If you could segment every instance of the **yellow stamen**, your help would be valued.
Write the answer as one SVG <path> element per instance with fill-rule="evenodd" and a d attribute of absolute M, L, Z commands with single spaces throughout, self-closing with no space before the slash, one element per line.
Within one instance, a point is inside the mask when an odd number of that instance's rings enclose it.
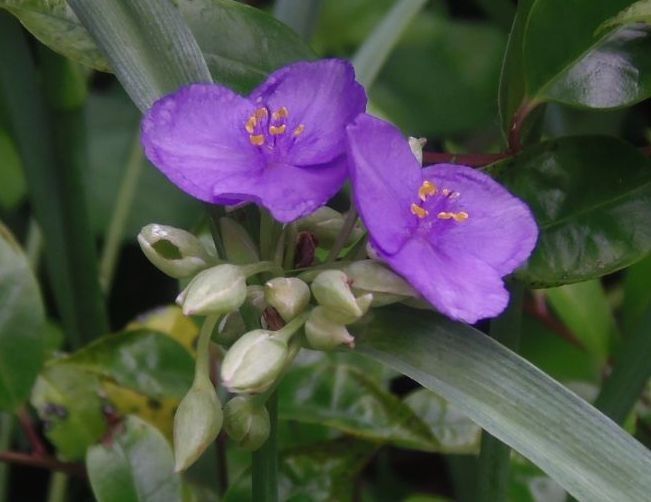
<path fill-rule="evenodd" d="M 284 106 L 278 110 L 272 113 L 272 118 L 273 120 L 277 120 L 288 117 L 288 109 Z"/>
<path fill-rule="evenodd" d="M 266 108 L 262 107 L 257 109 L 256 110 L 254 115 L 256 119 L 261 120 L 266 119 L 268 116 L 268 111 Z"/>
<path fill-rule="evenodd" d="M 248 133 L 251 134 L 253 133 L 257 124 L 257 120 L 255 116 L 253 114 L 247 121 L 245 125 L 245 128 Z"/>
<path fill-rule="evenodd" d="M 297 126 L 293 132 L 293 136 L 296 137 L 300 135 L 304 132 L 305 127 L 304 124 L 299 124 L 301 125 Z"/>
<path fill-rule="evenodd" d="M 253 145 L 257 146 L 261 146 L 265 143 L 265 139 L 264 135 L 260 134 L 256 135 L 249 135 L 250 143 Z"/>
<path fill-rule="evenodd" d="M 428 211 L 417 204 L 416 203 L 412 203 L 411 208 L 410 208 L 412 213 L 416 216 L 421 219 L 426 217 L 429 214 Z"/>
<path fill-rule="evenodd" d="M 444 220 L 452 219 L 456 222 L 463 222 L 469 218 L 469 214 L 463 210 L 459 212 L 439 212 L 436 218 Z"/>
<path fill-rule="evenodd" d="M 418 191 L 419 198 L 424 202 L 429 196 L 436 195 L 437 191 L 437 186 L 432 182 L 425 180 L 421 186 Z"/>
<path fill-rule="evenodd" d="M 279 126 L 273 126 L 273 125 L 269 127 L 269 133 L 272 135 L 280 135 L 285 133 L 286 129 L 286 126 L 287 125 L 283 124 Z"/>

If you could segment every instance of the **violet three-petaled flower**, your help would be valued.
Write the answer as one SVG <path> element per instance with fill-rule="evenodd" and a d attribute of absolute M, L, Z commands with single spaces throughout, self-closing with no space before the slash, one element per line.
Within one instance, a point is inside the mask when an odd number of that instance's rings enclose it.
<path fill-rule="evenodd" d="M 390 124 L 362 113 L 347 129 L 350 168 L 357 208 L 369 232 L 371 244 L 386 263 L 403 276 L 438 310 L 452 318 L 472 323 L 480 319 L 496 316 L 507 306 L 509 297 L 501 278 L 513 271 L 527 259 L 534 247 L 538 233 L 537 225 L 528 207 L 487 175 L 465 166 L 440 164 L 422 168 L 399 131 Z"/>
<path fill-rule="evenodd" d="M 223 86 L 214 84 L 197 84 L 186 86 L 158 100 L 147 113 L 142 123 L 142 141 L 147 158 L 177 186 L 194 197 L 214 204 L 235 204 L 243 202 L 254 202 L 267 208 L 278 221 L 289 222 L 310 213 L 327 202 L 341 187 L 347 175 L 345 128 L 366 106 L 366 92 L 355 80 L 353 67 L 343 60 L 332 59 L 313 62 L 294 63 L 275 72 L 246 98 Z"/>

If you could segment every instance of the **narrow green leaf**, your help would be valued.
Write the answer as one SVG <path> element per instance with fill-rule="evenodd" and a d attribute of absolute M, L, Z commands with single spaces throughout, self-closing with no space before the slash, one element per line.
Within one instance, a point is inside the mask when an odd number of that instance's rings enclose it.
<path fill-rule="evenodd" d="M 109 60 L 116 75 L 131 98 L 141 110 L 147 110 L 156 99 L 190 82 L 211 82 L 211 77 L 198 45 L 191 32 L 170 0 L 140 0 L 136 2 L 121 0 L 108 0 L 100 2 L 88 2 L 81 0 L 70 0 L 69 4 Z"/>
<path fill-rule="evenodd" d="M 636 23 L 642 23 L 651 24 L 651 0 L 639 0 L 626 9 L 621 12 L 601 25 L 599 31 L 609 29 L 613 27 Z"/>
<path fill-rule="evenodd" d="M 25 256 L 4 226 L 0 223 L 0 410 L 14 410 L 28 398 L 32 386 L 43 363 L 45 330 L 45 314 L 37 282 L 30 269 Z"/>
<path fill-rule="evenodd" d="M 561 320 L 591 353 L 597 363 L 597 367 L 602 367 L 608 357 L 612 343 L 618 335 L 614 317 L 603 287 L 598 279 L 579 283 L 567 285 L 544 291 L 552 307 Z"/>
<path fill-rule="evenodd" d="M 390 53 L 409 24 L 425 5 L 427 0 L 400 0 L 391 8 L 358 50 L 352 61 L 356 71 L 357 80 L 366 87 L 370 87 L 375 80 L 379 72 Z"/>
<path fill-rule="evenodd" d="M 26 185 L 21 161 L 14 143 L 1 123 L 0 126 L 0 161 L 2 168 L 0 171 L 0 209 L 10 210 L 16 207 L 24 197 L 26 193 Z"/>
<path fill-rule="evenodd" d="M 612 137 L 587 136 L 562 138 L 533 146 L 514 158 L 496 164 L 490 169 L 512 192 L 527 202 L 536 217 L 540 230 L 540 236 L 536 248 L 527 265 L 518 272 L 518 277 L 534 287 L 549 287 L 596 278 L 623 268 L 645 257 L 651 250 L 651 162 L 633 147 Z"/>
<path fill-rule="evenodd" d="M 365 323 L 355 326 L 359 352 L 403 373 L 443 397 L 483 428 L 531 460 L 574 496 L 582 500 L 599 501 L 636 501 L 645 499 L 651 491 L 651 454 L 618 426 L 591 406 L 521 358 L 488 337 L 467 326 L 450 321 L 436 314 L 404 308 L 375 309 Z"/>
<path fill-rule="evenodd" d="M 106 430 L 107 425 L 103 412 L 103 403 L 100 397 L 100 383 L 97 377 L 70 366 L 60 365 L 55 362 L 47 365 L 39 376 L 31 396 L 31 402 L 43 422 L 47 438 L 56 448 L 58 458 L 71 461 L 83 458 L 88 447 L 100 440 Z"/>
<path fill-rule="evenodd" d="M 137 502 L 178 502 L 182 501 L 181 478 L 174 470 L 172 449 L 160 432 L 140 419 L 132 416 L 127 418 L 122 429 L 117 432 L 110 445 L 99 444 L 89 449 L 86 459 L 86 463 L 92 489 L 98 502 L 132 501 Z"/>
<path fill-rule="evenodd" d="M 122 386 L 154 398 L 178 398 L 183 397 L 191 385 L 194 372 L 193 358 L 184 347 L 167 335 L 149 330 L 137 330 L 107 335 L 86 346 L 70 356 L 58 361 L 59 365 L 72 366 L 108 379 Z"/>
<path fill-rule="evenodd" d="M 624 422 L 640 396 L 645 385 L 651 376 L 651 366 L 649 362 L 651 355 L 651 307 L 649 307 L 635 331 L 626 338 L 615 358 L 614 369 L 605 381 L 595 402 L 595 406 L 619 424 Z"/>
<path fill-rule="evenodd" d="M 651 289 L 648 284 L 651 284 L 651 254 L 627 269 L 624 284 L 624 298 L 621 312 L 623 331 L 626 335 L 632 333 L 641 320 L 646 309 L 651 303 Z"/>
<path fill-rule="evenodd" d="M 90 231 L 81 175 L 86 153 L 82 109 L 85 88 L 82 84 L 62 86 L 81 77 L 67 61 L 51 53 L 41 51 L 48 104 L 37 84 L 39 79 L 32 61 L 29 48 L 17 22 L 4 12 L 0 12 L 0 94 L 23 165 L 29 189 L 30 200 L 44 237 L 48 270 L 58 308 L 68 335 L 74 344 L 106 333 L 107 322 L 98 282 L 96 253 Z M 56 127 L 50 121 L 56 121 Z"/>
<path fill-rule="evenodd" d="M 304 40 L 309 41 L 313 34 L 316 25 L 323 0 L 276 0 L 274 4 L 274 17 L 284 23 L 291 28 Z"/>

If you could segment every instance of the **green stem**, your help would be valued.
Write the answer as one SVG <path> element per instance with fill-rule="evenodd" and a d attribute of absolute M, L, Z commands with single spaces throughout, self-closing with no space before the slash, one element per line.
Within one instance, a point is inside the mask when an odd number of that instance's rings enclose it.
<path fill-rule="evenodd" d="M 42 234 L 37 222 L 33 219 L 30 219 L 26 241 L 25 250 L 26 248 L 26 253 L 30 267 L 34 273 L 37 273 L 43 246 L 43 239 Z"/>
<path fill-rule="evenodd" d="M 271 261 L 264 261 L 256 263 L 247 265 L 242 265 L 241 269 L 243 273 L 247 278 L 260 273 L 265 272 L 279 273 L 283 271 L 282 270 L 279 265 Z"/>
<path fill-rule="evenodd" d="M 20 23 L 3 10 L 0 14 L 0 99 L 22 160 L 34 215 L 43 233 L 47 269 L 58 310 L 72 346 L 77 346 L 108 331 L 105 307 L 99 284 L 96 252 L 91 232 L 81 173 L 86 163 L 84 114 L 85 81 L 71 62 L 39 45 L 39 54 L 43 75 L 38 75 Z M 38 85 L 39 81 L 44 84 L 43 93 Z"/>
<path fill-rule="evenodd" d="M 332 248 L 331 248 L 326 260 L 326 264 L 334 262 L 345 245 L 352 231 L 357 220 L 357 216 L 358 216 L 356 208 L 351 207 L 346 217 L 342 228 L 337 236 Z"/>
<path fill-rule="evenodd" d="M 252 454 L 252 500 L 259 502 L 278 502 L 278 449 L 277 422 L 278 418 L 277 401 L 277 394 L 275 391 L 268 400 L 266 405 L 270 418 L 270 432 L 269 437 L 263 446 Z"/>
<path fill-rule="evenodd" d="M 15 420 L 13 416 L 7 413 L 0 413 L 0 453 L 10 449 Z M 0 502 L 7 502 L 9 499 L 8 487 L 9 477 L 9 463 L 0 462 Z"/>
<path fill-rule="evenodd" d="M 206 317 L 201 327 L 197 345 L 194 381 L 194 385 L 208 384 L 212 387 L 210 379 L 210 342 L 213 331 L 221 316 L 222 315 L 211 315 Z"/>
<path fill-rule="evenodd" d="M 509 477 L 511 448 L 483 430 L 482 434 L 478 466 L 477 493 L 476 502 L 498 502 L 507 501 Z M 490 329 L 490 335 L 507 347 L 517 352 L 519 346 L 524 288 L 520 283 L 512 283 L 510 288 L 511 296 L 510 304 L 502 315 L 491 322 Z"/>
<path fill-rule="evenodd" d="M 276 222 L 268 211 L 261 209 L 260 212 L 260 252 L 262 260 L 269 260 L 273 259 L 276 245 L 275 241 L 278 234 L 278 230 L 280 229 L 280 225 Z"/>
<path fill-rule="evenodd" d="M 651 376 L 651 365 L 648 361 L 651 357 L 651 306 L 649 306 L 642 319 L 633 333 L 625 339 L 615 359 L 614 369 L 602 386 L 594 406 L 619 424 L 623 424 L 635 405 L 646 383 Z"/>
<path fill-rule="evenodd" d="M 287 226 L 287 230 L 285 246 L 285 253 L 283 265 L 285 270 L 291 270 L 294 266 L 297 236 L 298 232 L 296 223 L 292 222 Z"/>
<path fill-rule="evenodd" d="M 142 150 L 140 143 L 139 135 L 136 134 L 127 162 L 121 185 L 118 192 L 111 221 L 107 233 L 100 264 L 100 277 L 103 291 L 107 294 L 110 290 L 119 253 L 127 221 L 132 205 L 144 163 Z"/>
<path fill-rule="evenodd" d="M 66 473 L 60 472 L 52 472 L 50 478 L 48 485 L 48 489 L 47 502 L 64 502 L 67 498 L 67 490 L 69 477 Z"/>

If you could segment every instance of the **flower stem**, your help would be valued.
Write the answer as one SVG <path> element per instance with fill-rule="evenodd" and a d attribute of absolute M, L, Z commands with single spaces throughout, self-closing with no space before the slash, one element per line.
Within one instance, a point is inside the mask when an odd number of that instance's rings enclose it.
<path fill-rule="evenodd" d="M 47 502 L 65 502 L 66 498 L 69 476 L 62 472 L 52 472 L 49 479 L 48 487 Z"/>
<path fill-rule="evenodd" d="M 252 454 L 252 500 L 259 502 L 278 502 L 278 451 L 277 422 L 278 418 L 277 401 L 277 392 L 273 392 L 269 398 L 266 405 L 270 420 L 270 431 L 268 439 L 261 448 Z"/>
<path fill-rule="evenodd" d="M 10 448 L 14 425 L 14 417 L 8 413 L 0 413 L 0 452 L 6 451 Z M 8 483 L 9 466 L 4 463 L 0 463 L 0 502 L 6 502 L 9 500 Z"/>
<path fill-rule="evenodd" d="M 634 332 L 627 337 L 616 355 L 614 369 L 602 386 L 594 406 L 619 424 L 623 423 L 631 412 L 651 374 L 651 366 L 648 361 L 651 356 L 651 308 L 650 306 Z"/>
<path fill-rule="evenodd" d="M 509 477 L 511 448 L 485 431 L 482 432 L 478 469 L 477 490 L 476 502 L 498 502 L 507 501 Z M 491 322 L 490 329 L 490 335 L 510 349 L 517 351 L 519 344 L 521 328 L 522 308 L 524 292 L 523 286 L 518 283 L 511 283 L 510 288 L 511 297 L 509 305 L 503 314 Z"/>
<path fill-rule="evenodd" d="M 347 215 L 341 230 L 338 235 L 326 259 L 326 263 L 331 263 L 335 261 L 344 247 L 353 229 L 357 219 L 357 212 L 356 208 L 351 206 L 351 207 Z"/>
<path fill-rule="evenodd" d="M 208 384 L 212 386 L 210 379 L 210 346 L 211 336 L 215 326 L 222 315 L 216 315 L 211 315 L 206 317 L 201 327 L 197 344 L 194 381 L 194 385 Z"/>
<path fill-rule="evenodd" d="M 269 212 L 261 208 L 260 213 L 260 252 L 262 260 L 270 260 L 274 258 L 275 242 L 280 226 L 273 218 Z"/>
<path fill-rule="evenodd" d="M 144 163 L 142 151 L 138 133 L 134 139 L 128 159 L 122 181 L 116 199 L 113 213 L 107 233 L 100 264 L 100 278 L 103 290 L 106 294 L 110 290 L 124 232 Z"/>
<path fill-rule="evenodd" d="M 297 234 L 298 234 L 297 226 L 295 222 L 291 222 L 293 223 L 288 224 L 287 229 L 285 247 L 286 245 L 283 265 L 285 270 L 291 270 L 294 266 L 296 247 Z"/>

